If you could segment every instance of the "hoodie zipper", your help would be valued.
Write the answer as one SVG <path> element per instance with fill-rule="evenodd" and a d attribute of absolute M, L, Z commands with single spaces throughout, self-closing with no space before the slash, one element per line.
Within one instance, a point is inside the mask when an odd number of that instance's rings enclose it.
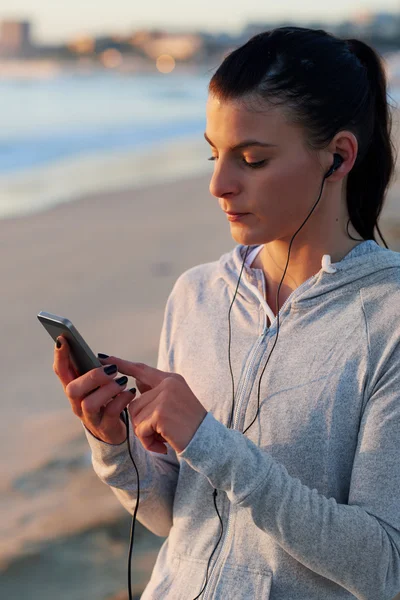
<path fill-rule="evenodd" d="M 259 337 L 254 347 L 248 363 L 248 367 L 242 382 L 240 393 L 238 392 L 239 399 L 234 414 L 233 425 L 233 429 L 237 428 L 240 411 L 249 380 L 254 367 L 255 359 L 264 340 L 268 332 L 267 323 L 267 316 L 264 310 L 264 327 L 262 333 Z M 226 530 L 218 556 L 216 558 L 210 573 L 210 578 L 204 592 L 203 600 L 208 600 L 212 584 L 215 578 L 214 576 L 217 571 L 216 567 L 221 562 L 229 535 L 231 522 L 231 508 L 229 502 L 228 511 L 228 517 Z M 265 298 L 265 282 L 264 277 L 262 279 L 263 293 Z"/>
<path fill-rule="evenodd" d="M 277 320 L 277 315 L 271 323 L 269 331 L 267 327 L 267 316 L 264 310 L 264 328 L 256 343 L 250 358 L 241 389 L 239 398 L 234 415 L 233 425 L 233 429 L 237 428 L 241 406 L 245 395 L 244 391 L 247 389 L 250 375 L 253 371 L 255 360 L 261 346 L 270 330 Z M 227 526 L 220 551 L 211 570 L 209 579 L 204 592 L 203 600 L 208 600 L 210 596 L 211 585 L 214 581 L 217 570 L 217 566 L 221 563 L 229 536 L 231 521 L 231 508 L 229 502 Z M 308 279 L 291 293 L 282 306 L 279 311 L 279 316 L 281 317 L 287 305 L 291 300 L 294 293 L 298 291 L 312 280 L 318 277 L 321 271 Z M 264 299 L 265 297 L 265 280 L 263 276 L 262 281 Z"/>
<path fill-rule="evenodd" d="M 324 270 L 322 269 L 317 273 L 315 274 L 305 281 L 299 286 L 294 290 L 292 292 L 281 307 L 280 306 L 279 313 L 278 313 L 281 319 L 281 317 L 283 312 L 287 305 L 292 299 L 295 293 L 297 297 L 299 291 L 313 280 L 317 278 L 321 273 Z M 271 323 L 270 329 L 273 325 L 274 325 L 277 320 L 277 314 L 274 319 Z M 264 278 L 263 280 L 263 289 L 264 287 Z"/>
<path fill-rule="evenodd" d="M 254 347 L 250 358 L 248 362 L 248 367 L 245 374 L 238 403 L 237 403 L 234 415 L 233 429 L 237 429 L 238 422 L 241 406 L 246 395 L 245 393 L 247 389 L 251 374 L 253 373 L 255 360 L 268 331 L 265 324 L 262 334 L 259 337 Z M 216 567 L 220 563 L 226 546 L 226 542 L 229 538 L 229 534 L 231 521 L 231 511 L 230 504 L 229 502 L 227 526 L 220 551 L 215 561 L 210 574 L 210 578 L 204 592 L 203 600 L 207 600 L 216 571 Z M 265 323 L 266 321 L 266 313 L 265 315 Z"/>

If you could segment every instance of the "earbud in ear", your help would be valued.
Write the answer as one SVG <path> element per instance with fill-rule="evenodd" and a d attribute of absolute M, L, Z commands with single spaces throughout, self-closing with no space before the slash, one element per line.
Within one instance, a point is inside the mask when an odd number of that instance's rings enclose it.
<path fill-rule="evenodd" d="M 329 170 L 325 176 L 325 178 L 330 176 L 333 172 L 339 168 L 344 161 L 343 157 L 337 153 L 335 153 L 334 156 L 334 161 L 332 166 Z"/>

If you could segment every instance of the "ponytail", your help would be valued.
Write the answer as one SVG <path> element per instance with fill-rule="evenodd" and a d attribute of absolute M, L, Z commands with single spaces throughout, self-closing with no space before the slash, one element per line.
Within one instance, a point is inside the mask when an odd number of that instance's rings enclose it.
<path fill-rule="evenodd" d="M 379 229 L 378 220 L 382 210 L 387 188 L 391 181 L 395 171 L 395 156 L 396 152 L 391 139 L 392 117 L 387 100 L 387 85 L 386 74 L 380 57 L 375 50 L 360 40 L 356 39 L 350 39 L 346 41 L 351 51 L 366 70 L 369 84 L 369 107 L 364 122 L 369 134 L 369 139 L 365 140 L 365 145 L 359 153 L 352 169 L 348 174 L 347 187 L 347 205 L 350 221 L 363 239 L 375 239 L 374 232 L 375 226 L 386 247 L 388 247 Z"/>

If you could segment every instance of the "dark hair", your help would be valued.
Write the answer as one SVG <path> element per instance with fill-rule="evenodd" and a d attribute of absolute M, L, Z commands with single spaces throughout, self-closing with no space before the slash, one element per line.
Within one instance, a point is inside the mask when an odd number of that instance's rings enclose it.
<path fill-rule="evenodd" d="M 349 217 L 347 229 L 350 221 L 363 240 L 374 239 L 374 227 L 387 247 L 378 226 L 378 219 L 382 209 L 387 189 L 395 170 L 396 151 L 391 139 L 392 118 L 387 100 L 387 88 L 386 73 L 380 55 L 367 44 L 357 39 L 341 39 L 321 29 L 316 30 L 302 27 L 280 27 L 255 35 L 249 41 L 226 56 L 210 80 L 208 91 L 221 100 L 261 99 L 272 105 L 282 105 L 289 122 L 303 126 L 306 146 L 311 151 L 325 148 L 340 130 L 350 130 L 358 139 L 358 155 L 347 180 L 347 205 Z"/>

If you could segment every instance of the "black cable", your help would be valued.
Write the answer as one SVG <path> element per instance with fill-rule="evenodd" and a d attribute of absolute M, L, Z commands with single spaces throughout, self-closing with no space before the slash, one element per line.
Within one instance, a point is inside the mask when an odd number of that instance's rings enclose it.
<path fill-rule="evenodd" d="M 231 330 L 230 315 L 232 308 L 234 302 L 236 297 L 244 266 L 249 249 L 248 245 L 245 255 L 236 288 L 230 308 L 228 312 L 229 339 L 228 344 L 228 359 L 230 370 L 232 382 L 232 407 L 230 421 L 228 427 L 230 429 L 233 417 L 234 405 L 234 380 L 233 375 L 230 355 L 231 339 Z"/>
<path fill-rule="evenodd" d="M 216 500 L 217 495 L 217 491 L 215 488 L 213 492 L 214 506 L 220 521 L 221 527 L 221 531 L 219 539 L 213 550 L 213 551 L 210 556 L 208 561 L 206 575 L 206 580 L 202 589 L 198 595 L 193 599 L 196 600 L 200 597 L 204 590 L 207 584 L 208 578 L 208 571 L 211 559 L 219 544 L 222 537 L 223 531 L 223 525 L 222 520 L 217 507 Z"/>
<path fill-rule="evenodd" d="M 285 277 L 290 258 L 290 253 L 292 244 L 294 239 L 310 217 L 315 208 L 320 200 L 325 180 L 325 177 L 324 177 L 319 195 L 317 200 L 314 204 L 310 212 L 305 220 L 292 237 L 289 245 L 288 256 L 286 264 L 282 278 L 278 287 L 276 298 L 276 308 L 277 328 L 277 332 L 275 340 L 272 348 L 259 379 L 258 392 L 258 407 L 256 415 L 253 420 L 247 428 L 242 432 L 243 434 L 249 429 L 256 419 L 258 415 L 259 411 L 260 391 L 261 379 L 277 342 L 279 334 L 279 294 L 281 286 Z"/>
<path fill-rule="evenodd" d="M 318 198 L 307 217 L 292 237 L 289 246 L 288 256 L 283 275 L 277 290 L 276 299 L 277 334 L 272 348 L 259 379 L 258 390 L 258 406 L 256 414 L 253 420 L 247 428 L 242 433 L 244 434 L 251 426 L 255 421 L 258 415 L 260 407 L 260 397 L 261 379 L 278 340 L 280 324 L 279 323 L 279 295 L 280 289 L 286 274 L 290 258 L 291 247 L 294 239 L 310 217 L 314 210 L 320 200 L 326 175 L 323 180 Z M 134 538 L 134 531 L 137 511 L 139 506 L 140 486 L 139 473 L 132 455 L 130 445 L 130 437 L 128 409 L 124 407 L 124 412 L 126 417 L 127 441 L 129 454 L 136 471 L 137 477 L 137 500 L 132 519 L 130 535 L 130 542 L 128 558 L 128 590 L 129 600 L 133 600 L 131 585 L 131 563 Z M 230 315 L 238 290 L 244 266 L 247 256 L 249 250 L 249 246 L 247 246 L 235 292 L 228 313 L 229 338 L 228 345 L 228 359 L 232 382 L 232 406 L 230 420 L 228 428 L 231 428 L 234 410 L 234 380 L 231 362 L 230 352 L 231 344 L 231 328 Z M 192 600 L 197 600 L 202 594 L 208 582 L 208 571 L 212 557 L 218 546 L 223 536 L 223 523 L 216 504 L 217 489 L 214 489 L 213 496 L 214 506 L 220 521 L 221 529 L 220 537 L 211 554 L 208 561 L 206 573 L 206 580 L 199 594 Z M 347 223 L 347 232 L 350 238 L 359 241 L 366 241 L 361 239 L 352 238 L 348 231 L 349 220 Z M 378 225 L 376 225 L 378 232 L 386 247 L 388 247 L 380 232 Z"/>
<path fill-rule="evenodd" d="M 228 359 L 229 363 L 232 382 L 232 406 L 231 417 L 230 421 L 229 428 L 232 421 L 233 416 L 234 396 L 234 381 L 230 355 L 231 335 L 230 314 L 238 289 L 241 278 L 242 273 L 247 255 L 249 248 L 248 246 L 246 252 L 244 259 L 236 288 L 230 308 L 228 314 L 229 335 L 228 348 Z M 223 523 L 216 504 L 217 491 L 218 490 L 214 489 L 213 494 L 215 509 L 219 518 L 221 526 L 221 531 L 219 539 L 212 552 L 209 559 L 206 572 L 206 580 L 204 585 L 200 593 L 192 600 L 197 600 L 203 592 L 207 584 L 208 578 L 208 572 L 211 559 L 219 544 L 221 540 L 223 532 Z"/>
<path fill-rule="evenodd" d="M 127 438 L 127 442 L 129 454 L 136 471 L 137 477 L 137 499 L 135 509 L 133 515 L 131 524 L 130 539 L 130 543 L 128 557 L 128 592 L 129 600 L 133 600 L 132 592 L 131 579 L 131 563 L 132 553 L 134 538 L 134 531 L 137 511 L 138 509 L 140 492 L 139 494 L 140 486 L 139 474 L 134 460 L 131 452 L 130 441 L 130 436 L 129 421 L 128 410 L 125 406 L 124 411 L 126 419 Z"/>
<path fill-rule="evenodd" d="M 242 433 L 244 434 L 251 426 L 257 418 L 259 411 L 260 391 L 261 379 L 277 342 L 279 333 L 279 294 L 281 286 L 285 277 L 290 258 L 290 252 L 293 241 L 295 237 L 305 224 L 309 218 L 320 200 L 325 179 L 331 173 L 331 169 L 325 176 L 322 182 L 321 189 L 318 198 L 307 217 L 292 237 L 290 242 L 287 261 L 282 278 L 278 287 L 276 298 L 277 333 L 274 343 L 259 379 L 258 392 L 258 407 L 256 415 L 250 424 Z M 237 293 L 247 255 L 250 247 L 248 246 L 244 257 L 236 289 L 228 314 L 229 331 L 228 354 L 228 358 L 232 379 L 232 402 L 231 417 L 229 427 L 230 428 L 232 421 L 234 409 L 234 383 L 230 355 L 231 332 L 230 317 L 231 310 Z M 222 537 L 223 531 L 223 524 L 215 503 L 216 510 L 221 523 L 221 535 L 210 557 L 208 565 L 210 562 L 211 557 L 214 553 Z M 203 592 L 208 579 L 208 566 L 207 567 L 207 571 L 206 582 L 201 591 L 193 600 L 197 600 Z M 217 492 L 215 488 L 213 494 L 215 500 Z"/>

